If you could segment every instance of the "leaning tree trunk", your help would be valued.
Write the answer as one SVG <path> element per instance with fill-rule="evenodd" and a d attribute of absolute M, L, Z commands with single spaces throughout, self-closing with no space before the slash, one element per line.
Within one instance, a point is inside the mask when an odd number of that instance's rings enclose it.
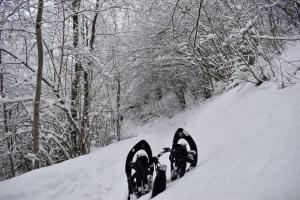
<path fill-rule="evenodd" d="M 34 153 L 36 157 L 39 151 L 39 122 L 40 116 L 39 112 L 40 108 L 41 90 L 42 79 L 43 69 L 43 45 L 42 40 L 41 25 L 43 10 L 43 0 L 39 0 L 38 5 L 38 9 L 36 21 L 36 37 L 38 56 L 38 66 L 36 84 L 36 91 L 34 105 L 34 112 L 32 128 L 33 146 L 33 153 Z M 34 169 L 35 169 L 39 168 L 39 159 L 35 158 L 33 165 Z"/>

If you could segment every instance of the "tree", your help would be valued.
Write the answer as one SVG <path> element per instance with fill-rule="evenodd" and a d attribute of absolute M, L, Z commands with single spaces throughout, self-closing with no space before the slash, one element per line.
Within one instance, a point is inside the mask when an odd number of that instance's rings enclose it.
<path fill-rule="evenodd" d="M 39 152 L 39 131 L 40 113 L 40 109 L 41 95 L 42 87 L 43 67 L 43 43 L 41 25 L 42 25 L 43 7 L 43 0 L 39 0 L 38 5 L 38 10 L 36 20 L 36 37 L 38 56 L 38 66 L 36 82 L 36 90 L 34 104 L 34 112 L 32 128 L 33 146 L 33 151 L 36 157 L 33 164 L 35 169 L 39 168 L 39 162 L 37 156 Z"/>

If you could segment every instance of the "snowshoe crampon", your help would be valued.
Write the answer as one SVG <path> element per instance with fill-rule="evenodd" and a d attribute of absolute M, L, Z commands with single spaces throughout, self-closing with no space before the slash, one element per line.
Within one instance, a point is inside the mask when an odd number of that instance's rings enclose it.
<path fill-rule="evenodd" d="M 198 155 L 197 147 L 195 142 L 193 139 L 185 129 L 179 128 L 176 132 L 173 139 L 172 147 L 170 155 L 171 169 L 171 180 L 173 181 L 180 177 L 184 176 L 185 172 L 188 171 L 193 168 L 197 165 Z M 186 148 L 188 144 L 189 148 Z"/>
<path fill-rule="evenodd" d="M 151 149 L 149 145 L 145 140 L 142 140 L 136 144 L 130 151 L 127 157 L 126 161 L 125 170 L 127 177 L 129 194 L 128 195 L 128 200 L 129 200 L 131 195 L 133 194 L 138 198 L 141 196 L 150 192 L 152 188 L 153 174 L 154 169 L 152 153 Z"/>

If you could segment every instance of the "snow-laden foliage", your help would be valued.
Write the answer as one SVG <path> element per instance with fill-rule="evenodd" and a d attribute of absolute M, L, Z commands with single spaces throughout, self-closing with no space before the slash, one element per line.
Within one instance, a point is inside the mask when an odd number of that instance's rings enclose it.
<path fill-rule="evenodd" d="M 154 106 L 163 98 L 172 95 L 181 109 L 188 105 L 186 98 L 190 97 L 194 99 L 207 98 L 223 90 L 226 86 L 234 87 L 241 83 L 250 82 L 259 85 L 265 81 L 276 81 L 283 87 L 295 83 L 289 76 L 285 74 L 278 63 L 278 57 L 285 48 L 287 42 L 293 42 L 300 39 L 299 18 L 299 2 L 293 1 L 264 1 L 260 0 L 252 1 L 235 0 L 231 1 L 206 1 L 178 0 L 176 1 L 145 1 L 144 12 L 140 15 L 141 23 L 138 41 L 133 42 L 136 46 L 138 58 L 131 68 L 130 73 L 134 81 L 130 79 L 131 91 L 126 95 L 130 96 L 132 106 L 143 110 L 148 113 L 161 114 L 161 106 Z M 292 74 L 300 69 L 296 68 Z M 151 109 L 146 105 L 151 104 Z M 166 105 L 161 101 L 162 106 Z"/>

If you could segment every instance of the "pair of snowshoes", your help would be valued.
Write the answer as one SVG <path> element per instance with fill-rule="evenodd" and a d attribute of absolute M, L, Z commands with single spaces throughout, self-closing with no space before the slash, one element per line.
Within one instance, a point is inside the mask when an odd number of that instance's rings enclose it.
<path fill-rule="evenodd" d="M 166 153 L 170 153 L 169 158 L 171 165 L 171 182 L 185 175 L 185 173 L 195 167 L 197 164 L 198 153 L 196 144 L 192 137 L 188 134 L 189 133 L 180 127 L 175 133 L 172 144 L 172 148 L 165 147 L 157 156 L 153 156 L 151 148 L 149 144 L 144 140 L 142 140 L 135 145 L 130 151 L 128 155 L 126 160 L 125 171 L 127 176 L 128 186 L 128 200 L 130 200 L 130 196 L 134 194 L 137 198 L 152 191 L 152 198 L 166 189 L 166 174 L 167 166 L 159 162 L 159 157 Z M 156 171 L 156 176 L 153 184 L 153 178 L 154 166 Z M 186 143 L 189 145 L 189 149 L 187 148 Z"/>

